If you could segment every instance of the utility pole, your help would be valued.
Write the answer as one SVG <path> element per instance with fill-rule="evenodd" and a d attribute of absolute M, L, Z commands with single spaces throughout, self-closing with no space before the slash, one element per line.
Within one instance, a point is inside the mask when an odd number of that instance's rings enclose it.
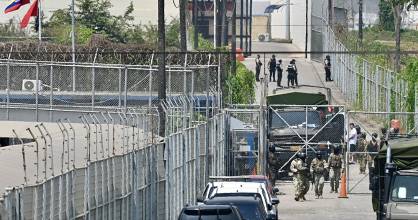
<path fill-rule="evenodd" d="M 308 6 L 309 0 L 306 0 L 305 5 L 305 11 L 306 9 L 305 16 L 305 58 L 308 58 L 308 15 L 309 15 L 308 11 L 309 7 Z"/>
<path fill-rule="evenodd" d="M 236 8 L 237 10 L 236 5 L 237 7 L 236 1 L 233 1 L 233 8 L 232 21 L 232 26 L 231 43 L 231 48 L 232 52 L 231 54 L 232 66 L 232 71 L 231 71 L 234 75 L 236 72 Z"/>
<path fill-rule="evenodd" d="M 166 87 L 165 64 L 165 57 L 166 59 L 165 50 L 165 13 L 164 0 L 158 0 L 158 58 L 159 56 L 158 63 L 158 82 L 159 84 L 158 89 L 158 93 L 159 101 L 162 102 L 166 100 Z M 160 103 L 159 108 L 161 114 L 160 119 L 160 136 L 165 138 L 165 115 L 162 109 L 162 105 Z"/>
<path fill-rule="evenodd" d="M 72 78 L 72 87 L 74 93 L 76 89 L 76 71 L 75 67 L 76 57 L 76 51 L 75 31 L 75 1 L 73 0 L 71 2 L 71 15 L 72 23 L 71 27 L 72 31 L 71 32 L 72 50 L 72 59 L 73 63 Z"/>
<path fill-rule="evenodd" d="M 228 31 L 229 29 L 227 23 L 227 0 L 220 0 L 222 1 L 222 5 L 220 11 L 221 9 L 222 23 L 221 29 L 222 35 L 221 40 L 222 44 L 220 45 L 224 46 L 227 46 L 228 44 L 228 35 L 229 35 Z"/>
<path fill-rule="evenodd" d="M 358 34 L 359 46 L 361 49 L 363 42 L 363 0 L 359 0 L 359 30 Z"/>
<path fill-rule="evenodd" d="M 186 17 L 186 12 L 187 0 L 180 0 L 179 4 L 180 20 L 180 48 L 182 52 L 186 52 L 187 50 L 187 36 Z"/>
<path fill-rule="evenodd" d="M 198 11 L 197 0 L 193 0 L 193 6 L 192 15 L 193 19 L 194 35 L 194 49 L 197 49 L 198 47 L 198 15 Z"/>
<path fill-rule="evenodd" d="M 213 16 L 214 20 L 213 27 L 213 45 L 215 49 L 216 49 L 218 45 L 217 42 L 217 34 L 218 26 L 217 28 L 218 19 L 218 15 L 217 10 L 218 10 L 217 6 L 218 0 L 213 0 Z"/>
<path fill-rule="evenodd" d="M 243 21 L 244 7 L 243 9 L 244 0 L 241 0 L 240 3 L 240 49 L 243 50 L 243 33 L 244 35 L 243 30 Z"/>
<path fill-rule="evenodd" d="M 39 22 L 38 27 L 38 33 L 39 43 L 43 42 L 42 41 L 42 0 L 38 0 L 38 24 Z"/>
<path fill-rule="evenodd" d="M 285 18 L 286 30 L 285 34 L 286 36 L 286 40 L 290 41 L 291 39 L 291 34 L 290 19 L 291 15 L 290 17 L 291 12 L 290 7 L 291 7 L 290 2 L 290 0 L 287 0 L 286 3 L 286 11 Z M 271 14 L 269 15 L 270 17 L 270 22 L 271 20 Z M 271 35 L 271 32 L 270 33 Z"/>
<path fill-rule="evenodd" d="M 333 0 L 328 0 L 328 23 L 332 28 L 333 24 Z"/>

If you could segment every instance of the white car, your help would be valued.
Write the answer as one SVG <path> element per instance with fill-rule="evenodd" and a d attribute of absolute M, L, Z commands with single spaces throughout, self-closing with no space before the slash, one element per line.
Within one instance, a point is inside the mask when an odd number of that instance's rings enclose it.
<path fill-rule="evenodd" d="M 266 213 L 270 213 L 277 216 L 277 210 L 275 207 L 280 201 L 276 198 L 271 198 L 266 188 L 265 184 L 261 183 L 251 182 L 211 182 L 207 184 L 207 185 L 203 194 L 203 198 L 198 199 L 198 202 L 202 203 L 206 200 L 214 197 L 218 195 L 229 195 L 233 196 L 233 194 L 241 195 L 244 194 L 254 194 L 262 200 Z"/>

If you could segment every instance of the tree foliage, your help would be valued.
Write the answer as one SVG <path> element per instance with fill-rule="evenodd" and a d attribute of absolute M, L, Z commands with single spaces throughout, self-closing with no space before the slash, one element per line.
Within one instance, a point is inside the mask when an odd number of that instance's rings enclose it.
<path fill-rule="evenodd" d="M 380 0 L 379 5 L 379 25 L 382 30 L 389 31 L 394 31 L 395 29 L 394 17 L 391 5 L 385 0 Z"/>
<path fill-rule="evenodd" d="M 254 102 L 255 96 L 255 85 L 256 81 L 255 80 L 254 73 L 248 69 L 247 69 L 245 65 L 241 63 L 237 63 L 236 75 L 230 74 L 229 75 L 226 83 L 227 87 L 227 96 L 226 100 L 231 104 L 250 104 Z"/>

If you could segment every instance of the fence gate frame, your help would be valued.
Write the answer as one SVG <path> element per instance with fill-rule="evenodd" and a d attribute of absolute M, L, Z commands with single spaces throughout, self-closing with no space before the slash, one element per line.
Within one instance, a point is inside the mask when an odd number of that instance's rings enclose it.
<path fill-rule="evenodd" d="M 318 136 L 320 132 L 330 124 L 337 116 L 342 114 L 344 117 L 344 126 L 343 124 L 344 132 L 345 137 L 345 128 L 346 128 L 345 124 L 347 123 L 346 108 L 344 105 L 269 105 L 269 109 L 272 113 L 276 115 L 286 124 L 287 128 L 290 128 L 293 133 L 297 135 L 302 142 L 300 143 L 295 143 L 295 145 L 304 145 L 300 149 L 293 154 L 279 169 L 278 172 L 281 172 L 294 158 L 298 153 L 304 150 L 307 155 L 308 149 L 312 149 L 315 153 L 317 151 L 310 145 L 314 145 L 325 144 L 323 143 L 316 143 L 312 142 L 314 138 Z M 309 138 L 308 133 L 308 126 L 305 126 L 305 132 L 304 137 L 293 129 L 291 125 L 280 115 L 277 108 L 301 108 L 305 110 L 305 124 L 308 125 L 308 110 L 318 108 L 320 107 L 325 108 L 331 108 L 333 109 L 338 108 L 337 112 L 319 128 L 313 136 Z M 327 145 L 335 144 L 337 143 L 330 143 L 328 140 Z"/>
<path fill-rule="evenodd" d="M 226 152 L 227 174 L 234 175 L 234 169 L 233 165 L 235 160 L 233 152 L 232 134 L 231 123 L 231 118 L 233 114 L 253 114 L 252 118 L 253 117 L 258 117 L 257 124 L 252 124 L 253 126 L 247 129 L 233 129 L 239 131 L 243 131 L 258 132 L 258 147 L 257 170 L 257 174 L 265 175 L 267 171 L 267 133 L 265 132 L 266 124 L 266 109 L 257 105 L 234 105 L 233 108 L 229 108 L 225 109 L 225 130 Z"/>

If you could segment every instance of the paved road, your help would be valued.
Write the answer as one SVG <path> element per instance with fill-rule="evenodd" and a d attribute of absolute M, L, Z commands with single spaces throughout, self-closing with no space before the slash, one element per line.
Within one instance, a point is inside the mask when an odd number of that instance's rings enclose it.
<path fill-rule="evenodd" d="M 329 194 L 330 188 L 329 183 L 326 183 L 324 190 L 324 199 L 316 200 L 312 190 L 309 191 L 306 202 L 296 202 L 294 199 L 294 191 L 292 182 L 279 182 L 278 185 L 281 191 L 284 195 L 279 196 L 281 202 L 279 206 L 279 219 L 300 220 L 307 220 L 311 219 L 318 220 L 332 220 L 337 219 L 344 220 L 361 219 L 370 220 L 375 218 L 371 202 L 371 195 L 368 189 L 368 176 L 360 175 L 359 174 L 357 165 L 351 165 L 349 173 L 349 184 L 353 194 L 350 194 L 348 199 L 339 199 L 337 194 Z M 298 48 L 290 44 L 270 43 L 261 43 L 255 42 L 253 45 L 253 51 L 272 51 L 278 59 L 282 59 L 285 67 L 291 59 L 296 59 L 296 63 L 299 71 L 299 84 L 328 87 L 332 90 L 332 104 L 345 104 L 343 97 L 334 83 L 325 82 L 325 74 L 321 63 L 306 60 L 302 54 L 280 54 L 279 51 L 300 51 Z M 248 58 L 243 62 L 247 67 L 255 72 L 255 53 L 253 56 Z M 261 54 L 262 61 L 264 65 L 262 72 L 269 73 L 265 65 L 267 64 L 271 54 L 266 54 L 265 59 L 263 54 Z M 268 94 L 271 95 L 277 87 L 275 82 L 268 82 Z M 257 82 L 256 103 L 260 103 L 261 91 L 261 84 Z M 325 92 L 325 90 L 311 89 L 305 87 L 298 90 Z M 284 75 L 282 85 L 287 83 L 287 77 Z"/>
<path fill-rule="evenodd" d="M 279 205 L 279 219 L 288 220 L 333 220 L 337 219 L 342 220 L 351 220 L 356 219 L 371 220 L 376 218 L 372 209 L 371 196 L 368 190 L 368 178 L 363 179 L 364 175 L 359 175 L 358 170 L 358 166 L 354 165 L 349 167 L 352 168 L 350 182 L 352 190 L 354 183 L 361 182 L 353 190 L 348 199 L 342 199 L 338 198 L 338 194 L 333 193 L 329 193 L 330 189 L 329 182 L 325 183 L 323 199 L 315 199 L 314 192 L 311 188 L 306 197 L 308 201 L 302 202 L 296 202 L 294 199 L 294 190 L 292 182 L 279 182 L 278 184 L 280 191 L 286 195 L 280 195 L 279 198 L 281 202 Z"/>
<path fill-rule="evenodd" d="M 267 65 L 271 55 L 275 54 L 276 59 L 282 59 L 284 68 L 288 65 L 291 59 L 295 59 L 299 74 L 298 79 L 300 85 L 310 85 L 331 88 L 333 97 L 332 104 L 344 104 L 344 100 L 342 97 L 334 83 L 325 82 L 325 74 L 321 63 L 310 61 L 305 59 L 303 54 L 284 53 L 280 54 L 280 51 L 301 51 L 297 47 L 291 44 L 266 42 L 268 43 L 253 42 L 253 51 L 273 52 L 270 54 L 260 54 L 263 63 L 262 72 L 268 76 L 268 70 Z M 254 52 L 252 56 L 248 58 L 242 63 L 255 73 L 255 58 L 257 54 Z M 274 94 L 274 92 L 277 88 L 276 82 L 268 82 L 268 95 Z M 257 83 L 256 99 L 256 103 L 259 104 L 261 95 L 261 83 Z M 283 73 L 282 85 L 287 86 L 287 72 Z M 325 89 L 309 89 L 309 91 L 321 92 L 325 94 Z M 306 89 L 305 87 L 300 89 Z M 280 90 L 276 91 L 280 93 Z"/>

